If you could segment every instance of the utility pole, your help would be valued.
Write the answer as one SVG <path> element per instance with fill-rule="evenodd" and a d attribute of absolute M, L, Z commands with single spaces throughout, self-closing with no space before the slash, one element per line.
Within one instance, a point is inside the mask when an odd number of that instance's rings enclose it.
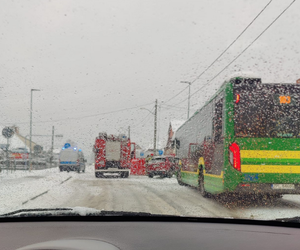
<path fill-rule="evenodd" d="M 128 137 L 130 140 L 130 126 L 128 126 Z"/>
<path fill-rule="evenodd" d="M 51 150 L 50 163 L 50 167 L 52 167 L 53 158 L 53 154 L 54 142 L 54 126 L 52 126 L 52 137 Z"/>
<path fill-rule="evenodd" d="M 31 89 L 31 93 L 30 106 L 30 145 L 29 160 L 29 170 L 33 169 L 32 168 L 32 95 L 33 91 L 41 91 L 38 89 Z"/>
<path fill-rule="evenodd" d="M 181 81 L 181 83 L 185 83 L 189 84 L 189 88 L 188 101 L 188 108 L 187 119 L 189 119 L 190 104 L 190 92 L 191 82 L 187 81 Z"/>
<path fill-rule="evenodd" d="M 156 154 L 156 140 L 157 134 L 156 136 L 157 132 L 157 98 L 155 102 L 155 106 L 154 121 L 154 157 Z"/>

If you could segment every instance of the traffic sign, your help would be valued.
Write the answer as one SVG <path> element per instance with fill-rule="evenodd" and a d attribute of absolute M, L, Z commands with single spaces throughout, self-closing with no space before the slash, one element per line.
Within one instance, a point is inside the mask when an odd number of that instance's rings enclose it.
<path fill-rule="evenodd" d="M 13 129 L 9 127 L 5 127 L 2 131 L 2 134 L 5 138 L 9 139 L 10 138 L 14 135 L 14 130 Z"/>
<path fill-rule="evenodd" d="M 66 149 L 70 147 L 71 146 L 70 143 L 65 143 L 64 148 Z"/>
<path fill-rule="evenodd" d="M 161 155 L 163 154 L 163 150 L 159 150 L 158 152 L 160 156 Z"/>

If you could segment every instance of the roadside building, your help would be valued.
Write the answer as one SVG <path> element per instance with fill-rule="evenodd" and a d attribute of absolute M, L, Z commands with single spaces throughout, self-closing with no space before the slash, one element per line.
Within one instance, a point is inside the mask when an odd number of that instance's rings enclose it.
<path fill-rule="evenodd" d="M 164 155 L 176 155 L 174 142 L 175 138 L 175 134 L 176 132 L 185 121 L 186 120 L 175 120 L 170 122 L 168 132 L 168 137 L 166 145 L 164 149 Z"/>
<path fill-rule="evenodd" d="M 28 163 L 29 151 L 29 147 L 30 143 L 28 139 L 24 136 L 20 135 L 18 127 L 14 126 L 10 126 L 14 131 L 14 135 L 10 138 L 9 139 L 5 138 L 2 134 L 0 136 L 0 163 L 2 169 L 7 162 L 8 158 L 10 162 L 10 166 L 12 166 L 15 168 L 20 166 L 24 168 Z M 4 126 L 0 126 L 0 128 L 1 132 L 6 127 Z M 32 150 L 36 144 L 37 145 L 36 143 L 32 142 Z M 7 146 L 8 144 L 8 151 L 6 151 Z"/>

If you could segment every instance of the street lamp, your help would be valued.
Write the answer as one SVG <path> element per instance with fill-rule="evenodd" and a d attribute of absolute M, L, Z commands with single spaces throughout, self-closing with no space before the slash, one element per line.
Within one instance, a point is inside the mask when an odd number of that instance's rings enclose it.
<path fill-rule="evenodd" d="M 154 113 L 148 109 L 146 108 L 141 108 L 139 109 L 144 109 L 148 111 L 149 112 L 154 115 L 154 143 L 153 147 L 154 151 L 154 155 L 156 155 L 156 145 L 157 129 L 157 100 L 156 98 L 155 105 L 155 111 Z"/>
<path fill-rule="evenodd" d="M 31 93 L 30 108 L 30 146 L 29 161 L 29 167 L 31 170 L 32 166 L 32 99 L 33 91 L 41 91 L 38 89 L 31 89 Z"/>
<path fill-rule="evenodd" d="M 192 83 L 188 81 L 181 81 L 181 83 L 185 83 L 189 84 L 189 88 L 188 103 L 188 108 L 187 119 L 189 119 L 190 104 L 190 88 Z"/>

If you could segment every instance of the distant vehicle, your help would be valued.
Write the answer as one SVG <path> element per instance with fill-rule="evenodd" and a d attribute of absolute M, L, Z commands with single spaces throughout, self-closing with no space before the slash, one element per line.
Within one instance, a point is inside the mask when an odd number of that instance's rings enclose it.
<path fill-rule="evenodd" d="M 128 178 L 130 174 L 131 159 L 135 157 L 135 144 L 131 143 L 130 139 L 123 135 L 116 136 L 112 135 L 107 136 L 107 133 L 100 133 L 98 137 L 96 138 L 94 146 L 95 160 L 95 176 L 98 178 L 102 178 L 106 175 L 117 174 L 123 178 Z"/>
<path fill-rule="evenodd" d="M 62 149 L 61 150 L 59 157 L 59 167 L 60 171 L 76 171 L 80 174 L 80 171 L 85 172 L 85 164 L 86 160 L 84 159 L 84 155 L 81 149 L 79 149 L 76 144 L 75 146 L 73 143 L 66 143 Z"/>
<path fill-rule="evenodd" d="M 158 175 L 162 177 L 166 177 L 171 178 L 173 175 L 178 169 L 178 165 L 179 159 L 174 157 L 175 156 L 155 156 L 149 161 L 146 167 L 146 174 L 147 174 L 149 178 L 153 178 L 153 176 Z"/>
<path fill-rule="evenodd" d="M 29 153 L 27 148 L 19 147 L 21 148 L 17 148 L 10 150 L 9 159 L 10 157 L 11 164 L 13 164 L 18 168 L 28 168 L 29 164 L 28 165 Z"/>

